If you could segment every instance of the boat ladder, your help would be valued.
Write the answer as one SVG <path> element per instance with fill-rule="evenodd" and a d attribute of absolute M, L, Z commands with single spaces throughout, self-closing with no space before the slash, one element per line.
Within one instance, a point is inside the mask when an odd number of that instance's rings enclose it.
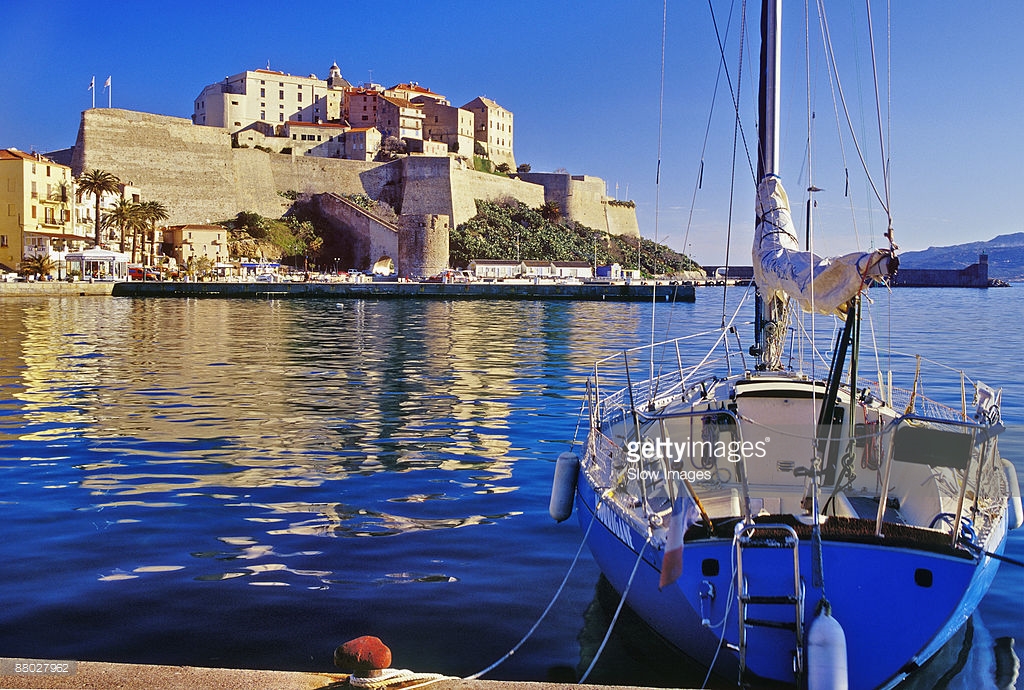
<path fill-rule="evenodd" d="M 744 686 L 748 652 L 759 645 L 786 645 L 785 635 L 792 635 L 792 660 L 795 683 L 799 686 L 803 675 L 804 611 L 805 593 L 799 565 L 799 539 L 794 529 L 786 524 L 757 524 L 741 523 L 738 527 L 735 541 L 738 590 L 739 677 L 740 687 Z M 753 633 L 756 628 L 768 630 L 762 634 Z M 791 560 L 791 577 L 787 573 Z"/>

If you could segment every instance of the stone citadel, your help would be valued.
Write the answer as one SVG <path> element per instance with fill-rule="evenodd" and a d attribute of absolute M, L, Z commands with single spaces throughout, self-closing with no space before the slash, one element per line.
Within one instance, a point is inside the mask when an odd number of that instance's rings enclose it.
<path fill-rule="evenodd" d="M 145 191 L 145 197 L 162 201 L 170 212 L 168 224 L 212 222 L 233 217 L 240 211 L 252 211 L 268 217 L 279 218 L 292 204 L 280 193 L 290 191 L 306 194 L 364 195 L 391 204 L 399 215 L 417 216 L 421 228 L 424 216 L 442 216 L 452 228 L 476 215 L 476 200 L 516 199 L 533 208 L 554 200 L 566 217 L 602 232 L 640 236 L 634 206 L 615 202 L 606 195 L 603 179 L 559 173 L 528 173 L 512 176 L 477 172 L 458 156 L 411 155 L 383 163 L 278 153 L 251 148 L 234 148 L 228 129 L 195 125 L 188 119 L 118 109 L 98 108 L 84 111 L 70 162 L 74 176 L 93 169 L 107 170 Z M 418 269 L 428 272 L 445 268 L 433 265 L 441 253 L 432 249 L 429 240 L 423 248 L 424 256 L 434 257 L 430 262 L 418 261 Z M 373 251 L 387 251 L 391 257 L 398 257 L 398 236 L 391 242 L 377 242 Z M 369 255 L 370 263 L 381 257 Z"/>

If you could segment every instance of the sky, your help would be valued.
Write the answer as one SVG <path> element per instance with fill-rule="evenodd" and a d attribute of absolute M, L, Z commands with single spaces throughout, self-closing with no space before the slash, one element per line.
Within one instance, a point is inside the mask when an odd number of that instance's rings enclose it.
<path fill-rule="evenodd" d="M 711 0 L 692 0 L 615 0 L 463 0 L 346 4 L 231 3 L 88 0 L 0 0 L 0 147 L 45 152 L 73 146 L 82 110 L 92 107 L 91 79 L 96 78 L 95 104 L 188 118 L 203 86 L 249 69 L 266 68 L 324 79 L 333 61 L 352 84 L 417 82 L 461 105 L 483 94 L 515 113 L 515 159 L 538 172 L 561 171 L 604 178 L 609 196 L 635 201 L 642 235 L 692 255 L 702 264 L 730 263 L 749 264 L 754 195 L 747 150 L 753 151 L 757 17 L 750 21 L 739 66 L 739 2 Z M 972 3 L 950 0 L 896 0 L 888 23 L 883 2 L 872 8 L 885 144 L 880 143 L 864 0 L 839 0 L 828 3 L 828 22 L 843 92 L 867 166 L 881 189 L 883 149 L 891 172 L 889 201 L 896 241 L 903 252 L 980 240 L 1024 230 L 1021 210 L 1024 139 L 1018 130 L 1024 109 L 1024 3 L 1014 0 Z M 837 145 L 834 101 L 818 40 L 810 50 L 813 77 L 805 71 L 804 3 L 789 2 L 784 8 L 782 173 L 802 235 L 807 186 L 815 185 L 815 251 L 832 254 L 885 245 L 886 214 L 860 177 L 862 166 L 849 134 Z M 738 92 L 742 129 L 737 146 L 739 165 L 733 174 L 734 91 Z M 730 64 L 725 76 L 717 35 Z M 814 113 L 811 139 L 807 135 L 808 111 Z M 808 33 L 821 36 L 816 15 Z"/>

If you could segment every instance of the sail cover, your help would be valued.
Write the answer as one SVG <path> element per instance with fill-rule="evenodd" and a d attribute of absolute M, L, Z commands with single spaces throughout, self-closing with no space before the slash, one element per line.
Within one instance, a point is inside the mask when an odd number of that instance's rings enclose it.
<path fill-rule="evenodd" d="M 764 300 L 794 298 L 804 311 L 828 314 L 841 314 L 848 301 L 874 279 L 889 275 L 895 271 L 896 262 L 891 250 L 852 253 L 837 257 L 820 257 L 808 251 L 801 251 L 794 229 L 788 198 L 779 178 L 768 174 L 759 185 L 757 195 L 757 223 L 753 247 L 753 265 L 755 281 Z"/>

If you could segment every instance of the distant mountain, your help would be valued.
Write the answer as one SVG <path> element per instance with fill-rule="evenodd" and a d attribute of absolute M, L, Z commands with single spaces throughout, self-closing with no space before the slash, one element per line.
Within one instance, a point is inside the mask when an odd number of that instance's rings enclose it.
<path fill-rule="evenodd" d="M 989 258 L 989 277 L 1010 281 L 1024 281 L 1024 231 L 999 236 L 987 241 L 975 242 L 945 247 L 931 247 L 925 250 L 900 253 L 900 266 L 906 268 L 960 269 L 978 262 L 979 255 L 987 253 Z"/>

